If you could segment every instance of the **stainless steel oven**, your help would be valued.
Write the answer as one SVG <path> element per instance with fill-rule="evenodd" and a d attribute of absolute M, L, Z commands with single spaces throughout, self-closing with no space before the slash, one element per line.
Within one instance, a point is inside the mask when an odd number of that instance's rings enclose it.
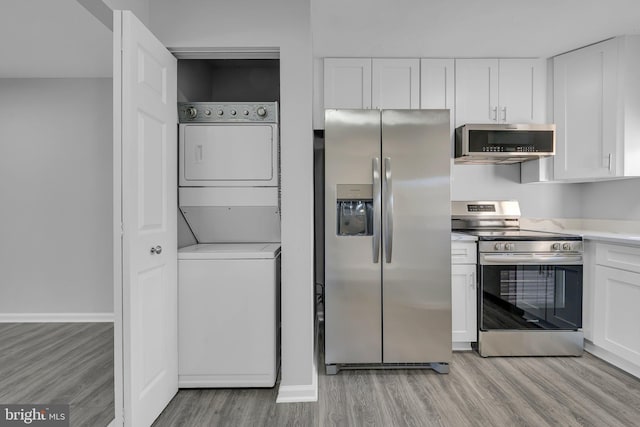
<path fill-rule="evenodd" d="M 499 220 L 500 212 L 490 213 L 491 207 L 478 208 L 502 202 L 466 202 L 472 208 L 467 208 L 468 220 L 463 222 L 474 226 L 463 230 L 478 237 L 478 351 L 483 356 L 581 355 L 583 350 L 582 317 L 583 274 L 583 244 L 580 236 L 519 229 L 519 208 Z M 483 223 L 491 225 L 483 228 Z M 504 227 L 499 227 L 502 220 Z"/>

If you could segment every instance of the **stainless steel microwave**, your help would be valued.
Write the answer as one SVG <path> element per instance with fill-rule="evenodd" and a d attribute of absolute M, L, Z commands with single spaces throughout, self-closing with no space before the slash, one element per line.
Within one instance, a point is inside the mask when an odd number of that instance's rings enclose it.
<path fill-rule="evenodd" d="M 555 155 L 555 124 L 466 124 L 457 128 L 455 134 L 455 164 L 510 164 Z"/>

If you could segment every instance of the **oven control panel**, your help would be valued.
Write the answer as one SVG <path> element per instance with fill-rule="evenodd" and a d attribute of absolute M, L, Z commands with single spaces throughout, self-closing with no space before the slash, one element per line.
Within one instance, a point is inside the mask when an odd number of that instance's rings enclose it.
<path fill-rule="evenodd" d="M 523 241 L 519 240 L 517 241 L 483 241 L 479 242 L 479 252 L 484 253 L 583 253 L 583 241 Z"/>

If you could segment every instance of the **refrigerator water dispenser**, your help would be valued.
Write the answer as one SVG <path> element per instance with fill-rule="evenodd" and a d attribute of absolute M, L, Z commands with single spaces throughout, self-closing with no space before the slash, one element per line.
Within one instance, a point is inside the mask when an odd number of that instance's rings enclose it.
<path fill-rule="evenodd" d="M 368 184 L 337 184 L 337 201 L 336 205 L 337 213 L 337 234 L 340 236 L 369 236 L 373 235 L 373 213 L 372 186 Z"/>

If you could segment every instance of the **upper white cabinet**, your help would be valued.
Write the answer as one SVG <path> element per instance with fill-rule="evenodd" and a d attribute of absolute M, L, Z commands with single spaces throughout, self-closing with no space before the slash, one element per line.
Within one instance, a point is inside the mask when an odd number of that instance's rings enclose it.
<path fill-rule="evenodd" d="M 324 108 L 371 109 L 371 100 L 372 60 L 369 58 L 324 58 Z"/>
<path fill-rule="evenodd" d="M 383 109 L 417 109 L 420 105 L 420 59 L 381 59 L 359 58 L 324 58 L 324 108 Z"/>
<path fill-rule="evenodd" d="M 372 59 L 372 108 L 377 109 L 416 109 L 420 108 L 420 63 L 418 59 Z"/>
<path fill-rule="evenodd" d="M 537 59 L 455 59 L 455 92 L 456 127 L 467 123 L 545 123 L 545 115 L 546 67 L 545 60 Z"/>
<path fill-rule="evenodd" d="M 624 36 L 602 42 L 555 57 L 553 62 L 554 70 L 554 118 L 557 128 L 556 155 L 554 161 L 554 179 L 559 180 L 589 181 L 605 178 L 640 176 L 640 78 L 640 36 Z"/>

